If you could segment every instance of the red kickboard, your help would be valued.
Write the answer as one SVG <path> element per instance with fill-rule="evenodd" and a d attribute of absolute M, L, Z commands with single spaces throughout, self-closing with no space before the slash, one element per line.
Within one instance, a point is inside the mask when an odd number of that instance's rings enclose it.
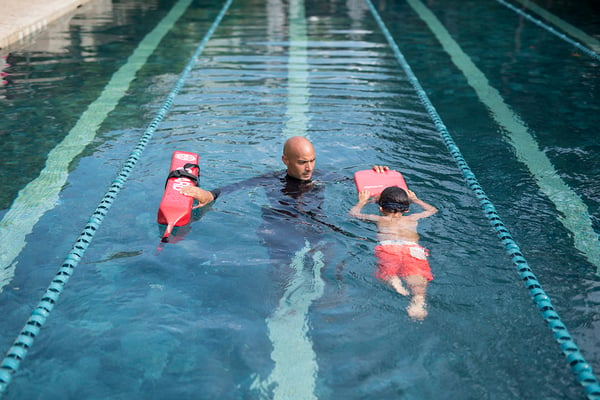
<path fill-rule="evenodd" d="M 182 226 L 188 224 L 191 218 L 193 202 L 193 198 L 180 193 L 181 188 L 188 186 L 196 186 L 199 173 L 199 155 L 195 153 L 180 151 L 175 151 L 172 156 L 169 175 L 166 184 L 163 196 L 159 207 L 157 219 L 159 224 L 168 225 L 163 236 L 163 241 L 166 241 L 172 230 L 176 226 Z M 190 174 L 196 178 L 196 182 L 188 176 L 181 176 L 184 174 Z M 177 176 L 178 172 L 172 172 L 180 170 L 181 174 Z"/>
<path fill-rule="evenodd" d="M 378 196 L 386 187 L 395 186 L 399 187 L 405 190 L 408 190 L 407 185 L 401 173 L 394 170 L 390 170 L 382 172 L 377 172 L 371 169 L 372 170 L 365 170 L 357 171 L 354 175 L 354 180 L 358 191 L 368 190 L 372 196 Z"/>

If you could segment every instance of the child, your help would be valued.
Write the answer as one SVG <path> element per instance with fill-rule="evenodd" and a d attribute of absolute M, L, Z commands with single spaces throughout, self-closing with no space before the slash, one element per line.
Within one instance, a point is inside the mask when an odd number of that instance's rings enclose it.
<path fill-rule="evenodd" d="M 407 309 L 408 314 L 411 318 L 422 320 L 427 316 L 425 297 L 427 285 L 433 278 L 427 258 L 428 252 L 418 244 L 419 236 L 417 232 L 418 220 L 434 214 L 439 210 L 417 198 L 414 192 L 393 186 L 383 190 L 378 199 L 379 208 L 381 215 L 364 214 L 360 212 L 371 196 L 368 190 L 361 191 L 358 195 L 358 201 L 350 211 L 352 217 L 375 222 L 378 228 L 378 244 L 375 248 L 375 254 L 378 259 L 378 270 L 375 276 L 388 282 L 401 295 L 408 296 L 412 291 L 412 298 Z M 423 211 L 405 216 L 411 202 L 420 206 Z M 404 286 L 402 280 L 408 285 L 410 292 Z"/>

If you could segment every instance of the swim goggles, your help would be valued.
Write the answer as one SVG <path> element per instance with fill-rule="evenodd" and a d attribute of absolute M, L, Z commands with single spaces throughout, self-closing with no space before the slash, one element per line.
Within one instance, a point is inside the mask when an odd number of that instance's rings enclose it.
<path fill-rule="evenodd" d="M 392 211 L 397 212 L 404 212 L 409 210 L 409 206 L 402 204 L 394 202 L 386 202 L 379 204 L 383 209 Z"/>

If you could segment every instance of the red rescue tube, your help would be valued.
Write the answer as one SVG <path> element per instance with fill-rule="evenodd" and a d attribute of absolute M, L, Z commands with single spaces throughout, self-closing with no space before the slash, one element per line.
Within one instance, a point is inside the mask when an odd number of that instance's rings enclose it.
<path fill-rule="evenodd" d="M 196 186 L 198 182 L 199 170 L 199 155 L 195 153 L 180 151 L 175 151 L 172 156 L 170 170 L 167 180 L 164 193 L 159 207 L 157 220 L 159 224 L 167 225 L 162 241 L 166 242 L 174 227 L 186 225 L 191 219 L 192 208 L 194 199 L 180 193 L 181 188 L 188 186 Z"/>
<path fill-rule="evenodd" d="M 381 172 L 377 172 L 371 169 L 372 170 L 367 170 L 357 171 L 354 175 L 354 180 L 358 191 L 369 190 L 371 196 L 378 196 L 386 187 L 395 186 L 399 187 L 405 190 L 408 190 L 407 185 L 401 173 L 394 170 L 389 170 Z"/>

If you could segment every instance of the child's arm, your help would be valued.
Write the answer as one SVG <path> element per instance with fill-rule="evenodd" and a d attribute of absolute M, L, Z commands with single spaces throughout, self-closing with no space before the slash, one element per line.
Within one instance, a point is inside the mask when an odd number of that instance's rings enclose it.
<path fill-rule="evenodd" d="M 410 202 L 416 204 L 421 207 L 423 211 L 418 213 L 410 214 L 409 217 L 413 219 L 418 219 L 425 218 L 437 213 L 438 209 L 435 207 L 419 199 L 414 192 L 408 190 L 407 192 Z"/>
<path fill-rule="evenodd" d="M 364 190 L 358 193 L 358 202 L 353 206 L 349 212 L 350 216 L 364 220 L 373 221 L 375 222 L 378 221 L 379 217 L 378 215 L 367 214 L 363 214 L 361 211 L 364 206 L 368 203 L 370 197 L 370 193 L 368 190 Z"/>

